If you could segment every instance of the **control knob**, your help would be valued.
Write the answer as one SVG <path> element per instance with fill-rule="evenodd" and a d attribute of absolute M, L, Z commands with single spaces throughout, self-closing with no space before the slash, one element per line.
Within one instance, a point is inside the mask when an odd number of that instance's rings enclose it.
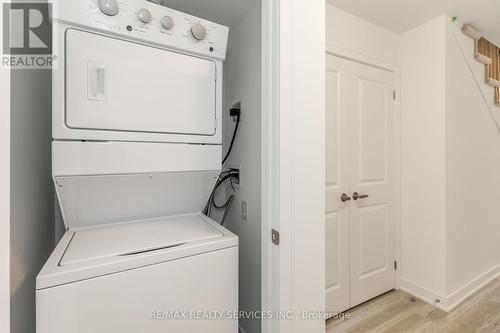
<path fill-rule="evenodd" d="M 146 24 L 151 22 L 152 20 L 152 16 L 149 10 L 144 8 L 139 10 L 137 15 L 141 22 L 146 23 Z"/>
<path fill-rule="evenodd" d="M 172 18 L 173 17 L 168 16 L 164 16 L 161 21 L 162 26 L 166 29 L 169 30 L 171 30 L 174 26 L 174 22 Z"/>
<path fill-rule="evenodd" d="M 198 22 L 198 23 L 193 24 L 191 28 L 191 32 L 194 38 L 201 41 L 202 40 L 206 38 L 207 33 L 206 29 L 204 25 Z"/>
<path fill-rule="evenodd" d="M 117 14 L 119 11 L 119 6 L 116 0 L 98 0 L 98 6 L 101 11 L 105 14 L 109 16 L 113 16 Z"/>

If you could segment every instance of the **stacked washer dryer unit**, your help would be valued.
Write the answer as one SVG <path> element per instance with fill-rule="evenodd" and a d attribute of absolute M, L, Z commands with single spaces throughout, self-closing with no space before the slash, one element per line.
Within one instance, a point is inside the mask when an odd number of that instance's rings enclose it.
<path fill-rule="evenodd" d="M 228 31 L 226 27 L 142 0 L 65 0 L 59 2 L 54 19 L 54 36 L 59 52 L 59 68 L 53 71 L 53 177 L 66 232 L 39 274 L 36 283 L 37 333 L 71 333 L 202 332 L 237 333 L 237 320 L 227 318 L 237 307 L 238 238 L 201 212 L 221 170 L 222 64 L 225 56 Z"/>

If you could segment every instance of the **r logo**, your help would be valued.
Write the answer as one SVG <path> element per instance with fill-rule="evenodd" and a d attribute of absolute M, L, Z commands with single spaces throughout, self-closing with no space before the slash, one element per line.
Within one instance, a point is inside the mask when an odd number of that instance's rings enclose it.
<path fill-rule="evenodd" d="M 39 55 L 48 54 L 52 54 L 52 29 L 49 17 L 49 7 L 53 5 L 51 3 L 31 2 L 12 2 L 3 4 L 3 53 L 14 55 L 26 55 L 35 54 Z"/>

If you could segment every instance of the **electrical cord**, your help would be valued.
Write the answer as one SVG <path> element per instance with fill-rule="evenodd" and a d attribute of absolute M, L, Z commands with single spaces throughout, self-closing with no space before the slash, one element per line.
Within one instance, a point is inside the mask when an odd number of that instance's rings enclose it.
<path fill-rule="evenodd" d="M 215 196 L 218 188 L 228 180 L 230 180 L 231 187 L 234 193 L 236 191 L 233 184 L 233 179 L 239 179 L 239 170 L 228 169 L 221 172 L 218 177 L 211 193 L 203 211 L 206 216 L 210 217 L 213 209 L 224 210 L 220 224 L 224 225 L 230 208 L 234 199 L 234 195 L 231 195 L 224 203 L 220 205 L 216 203 Z M 229 113 L 231 117 L 237 117 L 230 145 L 228 151 L 223 159 L 222 164 L 226 162 L 232 151 L 237 134 L 240 122 L 241 109 L 237 103 L 236 107 L 231 108 Z"/>
<path fill-rule="evenodd" d="M 240 121 L 241 110 L 238 108 L 232 108 L 230 111 L 230 116 L 232 117 L 237 116 L 236 123 L 229 148 L 222 162 L 223 166 L 226 161 L 230 155 L 233 148 L 233 147 L 238 130 Z"/>
<path fill-rule="evenodd" d="M 224 209 L 224 211 L 221 222 L 221 225 L 224 225 L 230 207 L 235 197 L 232 194 L 228 199 L 228 200 L 221 205 L 218 205 L 215 201 L 215 195 L 217 190 L 223 183 L 229 179 L 239 179 L 239 172 L 232 170 L 226 170 L 221 173 L 218 178 L 210 196 L 203 212 L 206 216 L 211 217 L 212 208 L 219 209 Z"/>
<path fill-rule="evenodd" d="M 218 187 L 220 187 L 227 179 L 234 178 L 239 179 L 239 172 L 237 171 L 231 170 L 227 170 L 222 172 L 221 172 L 215 184 L 211 194 L 207 203 L 205 207 L 204 212 L 209 212 L 210 210 L 210 205 L 213 201 L 212 198 L 213 198 Z"/>

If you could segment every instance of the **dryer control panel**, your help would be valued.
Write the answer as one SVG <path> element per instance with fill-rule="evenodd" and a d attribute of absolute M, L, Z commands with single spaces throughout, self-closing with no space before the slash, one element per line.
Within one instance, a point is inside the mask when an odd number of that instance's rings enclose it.
<path fill-rule="evenodd" d="M 224 61 L 226 55 L 228 28 L 224 26 L 175 10 L 143 0 L 66 0 L 57 2 L 57 6 L 54 11 L 54 21 L 72 26 L 79 26 L 86 29 L 99 30 L 103 32 L 174 49 Z"/>

